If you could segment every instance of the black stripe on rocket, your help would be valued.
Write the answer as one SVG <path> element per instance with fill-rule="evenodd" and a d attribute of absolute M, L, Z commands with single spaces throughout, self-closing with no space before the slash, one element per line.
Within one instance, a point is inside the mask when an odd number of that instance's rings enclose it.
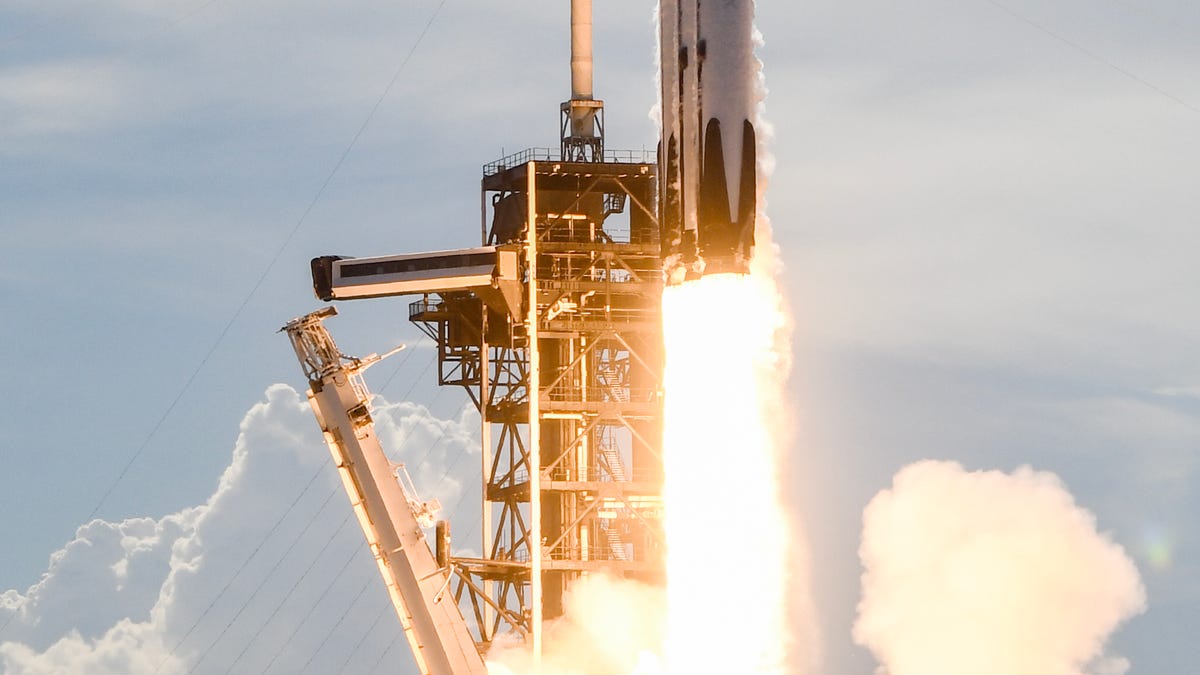
<path fill-rule="evenodd" d="M 714 82 L 707 81 L 706 65 L 719 67 L 724 77 L 733 65 L 728 49 L 710 56 L 700 23 L 701 1 L 695 0 L 692 30 L 685 31 L 683 3 L 670 5 L 672 21 L 663 21 L 662 45 L 674 58 L 663 58 L 662 69 L 664 129 L 660 145 L 660 219 L 662 256 L 668 284 L 715 273 L 747 273 L 754 245 L 757 191 L 756 180 L 756 136 L 752 122 L 746 117 L 729 115 L 728 105 L 723 115 L 704 110 L 704 101 L 714 96 L 745 97 L 747 92 L 737 88 L 731 91 L 714 90 Z M 741 30 L 723 22 L 717 24 L 717 30 Z M 726 165 L 726 151 L 741 154 Z M 737 171 L 736 186 L 727 172 L 727 166 Z M 704 63 L 711 56 L 722 60 L 721 65 Z M 754 104 L 747 99 L 741 107 L 749 113 Z M 694 39 L 694 53 L 687 42 Z"/>
<path fill-rule="evenodd" d="M 680 188 L 682 180 L 682 160 L 678 142 L 674 135 L 667 139 L 663 167 L 660 213 L 662 252 L 664 260 L 683 265 L 687 270 L 687 278 L 694 278 L 703 273 L 747 273 L 749 262 L 755 242 L 756 189 L 756 141 L 754 128 L 749 120 L 744 120 L 740 131 L 742 135 L 739 182 L 736 205 L 730 204 L 721 122 L 713 117 L 706 123 L 702 144 L 700 181 L 697 205 L 685 204 Z M 685 230 L 683 214 L 688 207 L 697 208 L 697 230 Z M 703 261 L 702 271 L 697 264 L 698 259 Z"/>

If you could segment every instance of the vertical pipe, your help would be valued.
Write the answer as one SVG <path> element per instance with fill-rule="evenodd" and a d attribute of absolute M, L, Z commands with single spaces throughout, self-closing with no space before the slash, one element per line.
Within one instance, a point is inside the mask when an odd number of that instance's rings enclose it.
<path fill-rule="evenodd" d="M 481 240 L 480 246 L 484 246 L 488 245 L 488 236 L 486 216 L 487 216 L 487 191 L 481 189 L 480 212 Z"/>
<path fill-rule="evenodd" d="M 543 599 L 542 566 L 542 525 L 540 479 L 541 464 L 540 395 L 540 359 L 538 339 L 537 246 L 537 162 L 531 161 L 526 164 L 527 178 L 527 205 L 526 260 L 528 278 L 527 299 L 528 379 L 529 445 L 530 530 L 528 543 L 531 561 L 530 595 L 531 615 L 531 643 L 534 661 L 533 672 L 541 672 Z"/>
<path fill-rule="evenodd" d="M 578 440 L 576 463 L 580 481 L 591 481 L 600 479 L 591 473 L 591 459 L 589 455 L 589 436 L 592 432 L 585 431 L 589 424 L 588 419 L 582 416 L 576 427 L 576 437 L 582 432 L 583 438 Z M 581 401 L 586 404 L 588 400 L 588 384 L 590 380 L 590 365 L 587 357 L 589 345 L 586 337 L 580 337 L 580 385 Z M 590 527 L 586 524 L 581 524 L 579 529 L 580 533 L 580 556 L 583 561 L 591 560 L 590 549 Z"/>
<path fill-rule="evenodd" d="M 592 20 L 592 0 L 571 0 L 571 72 L 572 100 L 593 100 Z M 591 137 L 595 135 L 595 111 L 590 108 L 572 105 L 570 111 L 571 137 Z"/>
<path fill-rule="evenodd" d="M 592 0 L 571 0 L 571 69 L 572 99 L 589 100 L 593 98 L 592 27 Z"/>
<path fill-rule="evenodd" d="M 481 329 L 480 373 L 481 464 L 482 491 L 481 508 L 482 538 L 481 545 L 482 557 L 490 560 L 493 556 L 493 544 L 494 540 L 492 512 L 492 507 L 488 497 L 493 457 L 491 425 L 488 407 L 491 396 L 490 369 L 490 348 L 487 337 L 488 333 L 488 311 L 486 305 L 482 309 Z M 483 624 L 480 628 L 481 639 L 490 643 L 493 637 L 489 633 L 493 617 L 493 610 L 490 604 L 485 602 L 483 608 Z M 489 598 L 493 597 L 494 582 L 485 578 L 483 582 L 483 592 Z"/>
<path fill-rule="evenodd" d="M 448 577 L 452 577 L 452 573 L 448 568 L 450 564 L 451 552 L 451 538 L 450 525 L 449 521 L 443 520 L 437 520 L 435 528 L 435 559 L 439 569 L 447 569 L 446 573 Z"/>

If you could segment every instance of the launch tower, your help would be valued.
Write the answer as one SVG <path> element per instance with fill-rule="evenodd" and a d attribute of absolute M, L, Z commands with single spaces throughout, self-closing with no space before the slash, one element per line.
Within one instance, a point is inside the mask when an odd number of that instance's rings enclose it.
<path fill-rule="evenodd" d="M 410 319 L 439 344 L 439 384 L 464 386 L 482 416 L 484 558 L 455 560 L 459 592 L 466 591 L 484 643 L 507 626 L 527 634 L 535 650 L 540 650 L 542 621 L 562 614 L 564 591 L 581 575 L 597 572 L 654 580 L 662 575 L 661 497 L 661 265 L 655 214 L 656 164 L 646 153 L 604 151 L 603 104 L 590 98 L 590 52 L 586 68 L 578 66 L 580 46 L 578 9 L 587 2 L 573 2 L 573 98 L 562 105 L 563 121 L 560 150 L 530 149 L 485 165 L 481 182 L 483 243 L 519 251 L 520 299 L 494 303 L 474 292 L 438 292 L 411 304 Z"/>
<path fill-rule="evenodd" d="M 560 148 L 531 148 L 483 166 L 479 248 L 368 258 L 323 257 L 313 260 L 314 289 L 325 300 L 419 294 L 409 308 L 409 319 L 437 343 L 438 385 L 463 387 L 480 412 L 482 445 L 481 481 L 483 537 L 480 557 L 451 556 L 448 523 L 438 523 L 434 549 L 439 567 L 481 651 L 500 633 L 521 633 L 539 656 L 542 646 L 542 623 L 563 614 L 564 595 L 574 580 L 596 572 L 662 584 L 664 548 L 662 526 L 662 334 L 660 305 L 663 279 L 657 212 L 657 164 L 653 152 L 615 152 L 605 148 L 603 103 L 592 97 L 590 0 L 571 0 L 571 98 L 561 105 Z M 324 312 L 291 322 L 287 328 L 303 362 L 306 343 L 325 344 Z M 343 418 L 367 424 L 368 396 L 361 387 Z M 334 415 L 317 410 L 335 457 L 349 456 L 334 446 L 350 433 L 324 423 Z M 315 391 L 337 379 L 312 379 L 317 370 L 306 365 Z M 408 602 L 437 603 L 441 594 Z M 325 399 L 310 394 L 316 409 Z M 339 359 L 330 339 L 326 351 Z M 347 479 L 350 490 L 363 476 Z M 407 610 L 396 604 L 403 623 Z M 389 563 L 380 563 L 386 581 Z"/>

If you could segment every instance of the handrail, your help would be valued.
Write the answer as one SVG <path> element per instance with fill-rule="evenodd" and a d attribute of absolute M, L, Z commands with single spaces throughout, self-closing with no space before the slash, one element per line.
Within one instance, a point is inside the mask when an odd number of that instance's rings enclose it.
<path fill-rule="evenodd" d="M 532 161 L 561 161 L 561 152 L 558 148 L 532 147 L 508 155 L 482 166 L 483 177 L 491 176 L 513 167 Z M 657 162 L 657 151 L 652 149 L 630 150 L 621 150 L 604 150 L 603 157 L 605 163 L 641 163 L 652 164 Z"/>

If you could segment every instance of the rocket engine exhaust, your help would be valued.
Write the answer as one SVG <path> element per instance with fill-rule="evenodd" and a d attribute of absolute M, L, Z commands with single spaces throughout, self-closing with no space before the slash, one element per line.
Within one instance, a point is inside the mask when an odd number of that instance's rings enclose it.
<path fill-rule="evenodd" d="M 753 39 L 753 0 L 661 0 L 660 10 L 662 129 L 659 153 L 661 188 L 660 216 L 664 272 L 669 285 L 716 273 L 748 273 L 753 246 L 756 209 L 756 133 L 754 125 L 756 101 L 753 78 L 745 76 L 754 70 Z"/>

